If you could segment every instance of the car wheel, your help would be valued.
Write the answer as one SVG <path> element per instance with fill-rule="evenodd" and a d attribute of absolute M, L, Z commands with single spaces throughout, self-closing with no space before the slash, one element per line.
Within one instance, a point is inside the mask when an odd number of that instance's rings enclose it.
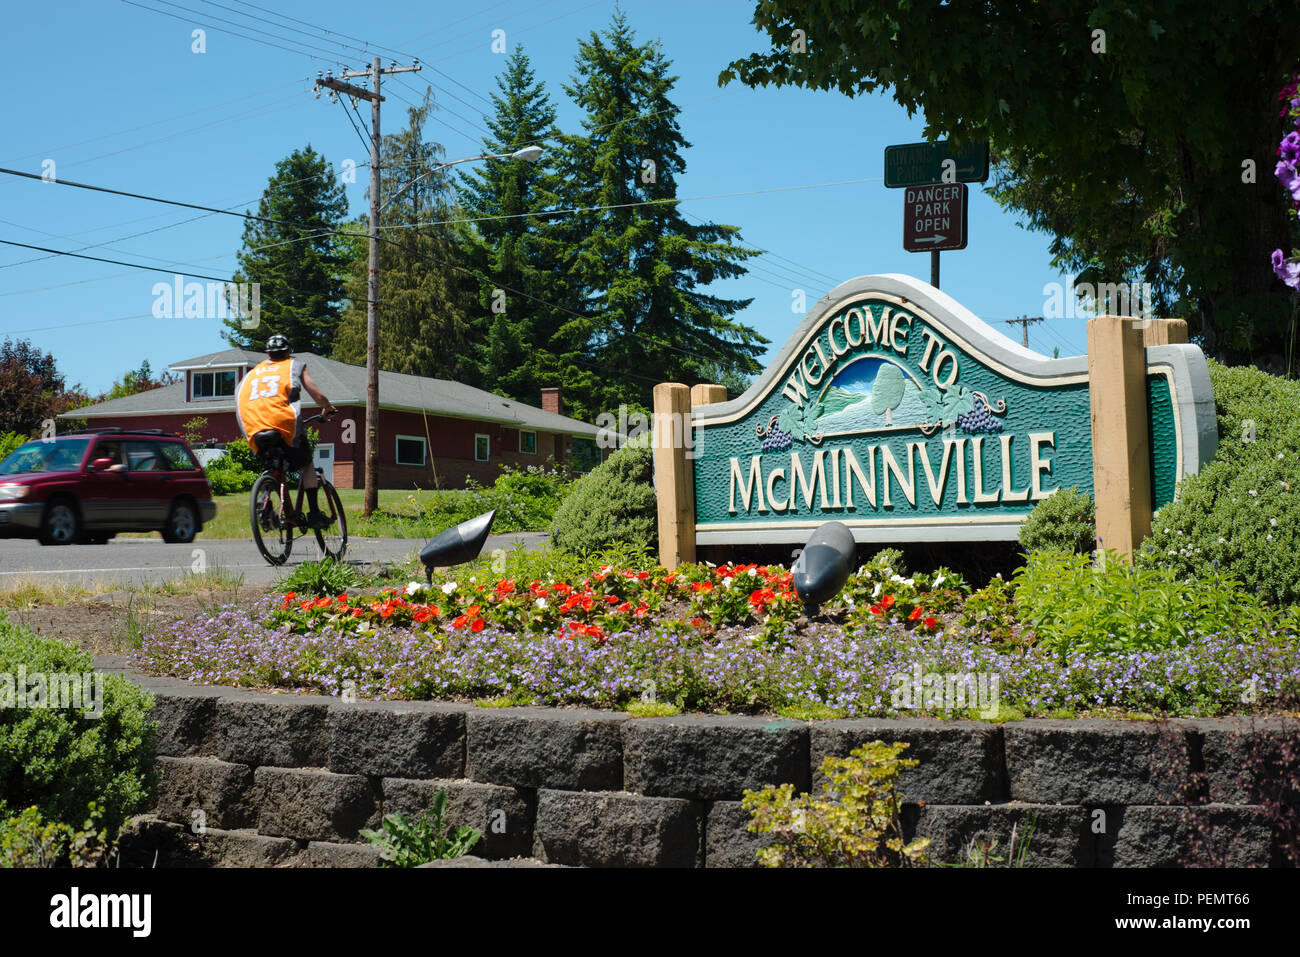
<path fill-rule="evenodd" d="M 193 505 L 183 501 L 179 501 L 174 504 L 167 520 L 166 526 L 161 530 L 164 541 L 171 543 L 189 543 L 194 539 L 199 529 L 197 515 Z"/>
<path fill-rule="evenodd" d="M 56 499 L 47 505 L 37 537 L 42 545 L 66 545 L 77 541 L 80 534 L 80 520 L 75 504 L 67 499 Z"/>

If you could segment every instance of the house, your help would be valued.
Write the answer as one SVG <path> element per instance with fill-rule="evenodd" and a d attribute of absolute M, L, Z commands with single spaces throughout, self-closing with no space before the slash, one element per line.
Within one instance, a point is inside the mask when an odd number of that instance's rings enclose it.
<path fill-rule="evenodd" d="M 560 388 L 543 389 L 540 409 L 453 381 L 380 371 L 379 441 L 379 488 L 462 487 L 468 476 L 490 485 L 504 465 L 519 466 L 553 464 L 581 470 L 598 460 L 595 426 L 562 415 Z M 266 358 L 263 353 L 234 348 L 177 362 L 169 368 L 184 375 L 180 383 L 65 412 L 59 419 L 86 421 L 88 427 L 158 428 L 180 434 L 195 417 L 205 417 L 208 423 L 197 430 L 204 438 L 223 443 L 241 437 L 235 413 L 235 389 L 249 370 Z M 316 458 L 338 488 L 364 487 L 366 368 L 306 353 L 293 354 L 304 363 L 318 387 L 342 413 L 331 421 L 312 424 L 321 433 Z M 301 397 L 304 418 L 319 411 L 306 393 Z"/>

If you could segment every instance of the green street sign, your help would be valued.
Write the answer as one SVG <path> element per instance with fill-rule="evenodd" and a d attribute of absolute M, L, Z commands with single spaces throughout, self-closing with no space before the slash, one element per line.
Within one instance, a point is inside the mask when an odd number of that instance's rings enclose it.
<path fill-rule="evenodd" d="M 886 146 L 884 164 L 885 187 L 896 188 L 954 182 L 986 182 L 989 177 L 989 154 L 987 142 L 973 143 L 959 150 L 946 141 L 932 143 L 918 143 Z M 945 180 L 944 160 L 953 160 L 952 178 Z"/>
<path fill-rule="evenodd" d="M 1050 359 L 1020 347 L 939 290 L 905 275 L 864 276 L 841 284 L 812 309 L 772 363 L 743 396 L 692 409 L 693 443 L 688 458 L 692 470 L 697 544 L 803 543 L 814 528 L 829 520 L 845 522 L 858 542 L 1014 540 L 1026 514 L 1055 490 L 1073 486 L 1092 493 L 1094 480 L 1088 356 Z M 1146 348 L 1153 507 L 1171 502 L 1179 479 L 1198 470 L 1213 456 L 1219 442 L 1206 361 L 1200 350 L 1187 344 Z"/>

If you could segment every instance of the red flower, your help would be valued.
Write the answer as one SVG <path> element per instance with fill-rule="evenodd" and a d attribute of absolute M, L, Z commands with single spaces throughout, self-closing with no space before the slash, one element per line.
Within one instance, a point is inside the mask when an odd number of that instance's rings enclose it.
<path fill-rule="evenodd" d="M 465 626 L 469 620 L 469 615 L 463 614 L 453 620 L 452 625 L 452 629 L 459 629 Z"/>
<path fill-rule="evenodd" d="M 878 604 L 874 604 L 868 609 L 873 615 L 883 616 L 885 610 Z"/>
<path fill-rule="evenodd" d="M 595 603 L 593 599 L 588 596 L 584 596 L 581 600 L 580 604 L 584 611 L 589 611 L 593 608 Z"/>
<path fill-rule="evenodd" d="M 632 613 L 634 618 L 643 618 L 648 612 L 648 606 L 642 604 Z"/>
<path fill-rule="evenodd" d="M 928 629 L 932 629 L 936 627 L 937 623 L 936 619 L 931 616 L 927 616 L 924 620 L 923 625 Z"/>
<path fill-rule="evenodd" d="M 482 618 L 475 618 L 471 625 L 472 631 L 477 632 L 481 631 L 486 626 Z"/>
<path fill-rule="evenodd" d="M 314 607 L 321 608 L 329 607 L 332 603 L 330 599 L 326 597 L 319 597 L 314 603 Z"/>
<path fill-rule="evenodd" d="M 636 578 L 640 580 L 645 580 L 650 577 L 650 573 L 646 571 L 641 571 L 636 574 Z"/>
<path fill-rule="evenodd" d="M 297 594 L 295 590 L 295 592 L 289 592 L 284 594 L 284 600 L 287 602 L 295 598 Z"/>
<path fill-rule="evenodd" d="M 515 580 L 504 579 L 499 581 L 496 587 L 496 590 L 499 595 L 502 595 L 514 593 L 515 589 Z"/>
<path fill-rule="evenodd" d="M 693 582 L 691 585 L 691 590 L 696 593 L 711 592 L 714 588 L 713 582 Z"/>
<path fill-rule="evenodd" d="M 473 616 L 478 615 L 481 609 L 481 605 L 475 604 L 466 609 L 466 616 Z"/>
<path fill-rule="evenodd" d="M 697 629 L 704 629 L 707 625 L 706 621 L 700 617 L 696 617 L 691 620 L 690 624 Z"/>
<path fill-rule="evenodd" d="M 915 621 L 921 618 L 923 612 L 920 606 L 916 606 L 912 611 L 908 617 L 908 621 Z"/>
<path fill-rule="evenodd" d="M 433 617 L 434 617 L 434 611 L 430 608 L 426 607 L 421 609 L 416 610 L 413 614 L 413 620 L 418 623 L 423 623 Z"/>
<path fill-rule="evenodd" d="M 893 596 L 889 594 L 885 594 L 880 601 L 880 605 L 883 609 L 887 610 L 893 606 L 895 602 L 895 600 Z"/>
<path fill-rule="evenodd" d="M 676 573 L 670 573 L 664 577 L 663 582 L 666 584 L 671 584 L 677 577 Z"/>
<path fill-rule="evenodd" d="M 305 610 L 309 609 L 313 606 L 313 602 L 310 600 L 305 600 L 299 603 L 300 609 Z"/>
<path fill-rule="evenodd" d="M 573 587 L 566 583 L 558 582 L 551 585 L 551 590 L 560 594 L 569 594 L 573 591 Z"/>
<path fill-rule="evenodd" d="M 348 596 L 345 594 L 339 594 L 335 600 L 340 604 L 346 604 L 348 600 Z"/>
<path fill-rule="evenodd" d="M 393 613 L 393 607 L 386 603 L 380 608 L 379 613 L 380 617 L 385 619 L 391 617 Z"/>
<path fill-rule="evenodd" d="M 624 601 L 616 607 L 616 611 L 625 614 L 631 612 L 632 608 L 630 601 Z"/>

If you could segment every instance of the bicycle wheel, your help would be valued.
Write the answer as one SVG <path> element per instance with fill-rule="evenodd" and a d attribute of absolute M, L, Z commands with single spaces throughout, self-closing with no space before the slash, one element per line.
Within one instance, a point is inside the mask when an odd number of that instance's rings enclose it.
<path fill-rule="evenodd" d="M 330 518 L 330 525 L 324 530 L 319 529 L 315 532 L 318 544 L 323 555 L 339 562 L 345 553 L 348 540 L 345 514 L 339 497 L 333 486 L 321 478 L 320 483 L 320 499 L 321 511 Z"/>
<path fill-rule="evenodd" d="M 250 495 L 250 519 L 254 540 L 261 554 L 272 565 L 283 565 L 292 551 L 293 525 L 284 519 L 280 477 L 270 472 L 264 472 L 255 482 Z"/>

